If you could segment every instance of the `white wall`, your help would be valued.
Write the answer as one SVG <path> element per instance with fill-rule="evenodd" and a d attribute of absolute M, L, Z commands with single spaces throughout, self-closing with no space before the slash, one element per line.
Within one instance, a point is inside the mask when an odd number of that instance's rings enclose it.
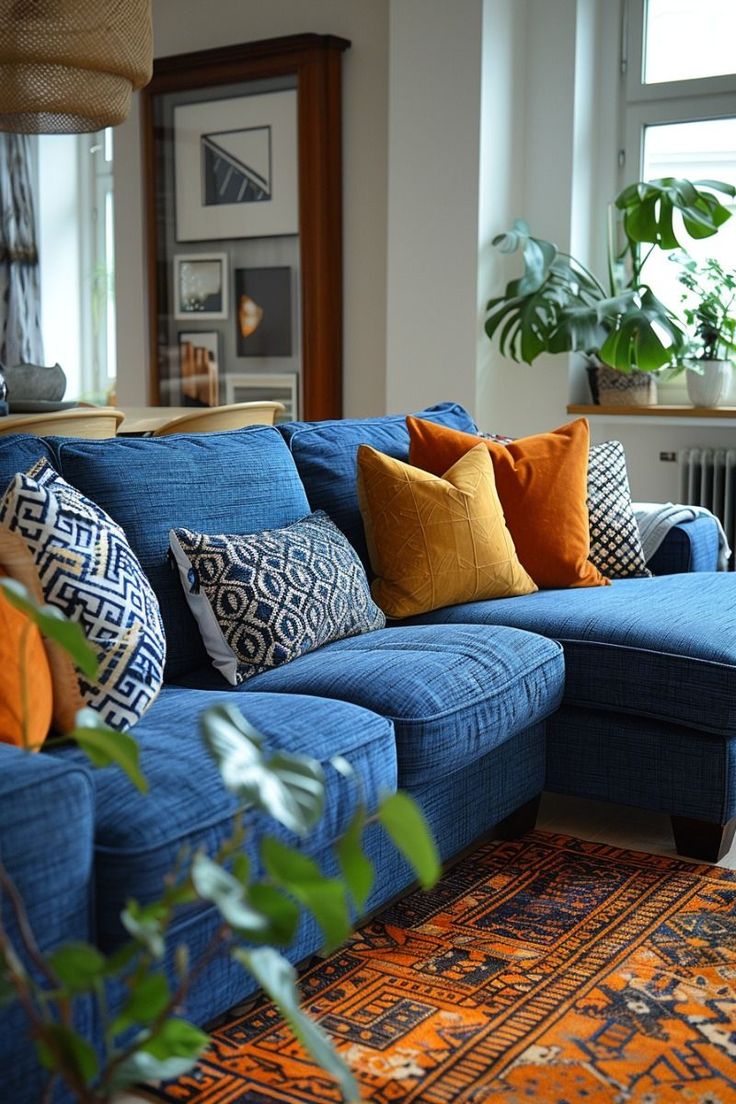
<path fill-rule="evenodd" d="M 388 0 L 278 0 L 268 4 L 250 0 L 153 0 L 155 54 L 161 56 L 304 32 L 334 34 L 352 40 L 352 46 L 343 56 L 343 198 L 344 254 L 345 414 L 380 414 L 385 408 L 387 155 L 388 95 Z M 137 109 L 116 133 L 115 172 L 117 220 L 118 402 L 131 404 L 147 402 L 148 356 L 148 323 L 145 314 L 145 263 L 142 232 L 140 126 Z"/>
<path fill-rule="evenodd" d="M 386 361 L 388 410 L 401 411 L 452 398 L 474 409 L 476 388 L 477 248 L 483 0 L 391 0 L 390 19 L 387 336 Z"/>

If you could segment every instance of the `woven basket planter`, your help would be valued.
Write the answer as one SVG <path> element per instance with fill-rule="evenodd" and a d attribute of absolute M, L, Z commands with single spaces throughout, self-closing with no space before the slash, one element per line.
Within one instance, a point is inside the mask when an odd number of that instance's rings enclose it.
<path fill-rule="evenodd" d="M 644 406 L 657 404 L 657 385 L 653 373 L 635 371 L 627 374 L 617 371 L 605 365 L 597 365 L 596 376 L 599 404 L 606 406 Z"/>

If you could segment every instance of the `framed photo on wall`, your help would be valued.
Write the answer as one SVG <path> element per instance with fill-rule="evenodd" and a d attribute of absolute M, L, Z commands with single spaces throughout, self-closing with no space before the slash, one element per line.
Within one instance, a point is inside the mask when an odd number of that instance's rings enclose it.
<path fill-rule="evenodd" d="M 176 197 L 176 237 L 179 242 L 297 234 L 299 229 L 298 200 L 297 89 L 287 89 L 282 91 L 181 105 L 174 108 L 175 191 Z"/>
<path fill-rule="evenodd" d="M 216 331 L 186 331 L 178 333 L 181 389 L 183 404 L 211 407 L 219 405 L 219 366 L 218 362 L 219 336 Z"/>
<path fill-rule="evenodd" d="M 205 320 L 223 320 L 228 318 L 228 258 L 226 253 L 213 254 L 178 254 L 174 256 L 174 290 L 175 300 L 174 317 L 178 320 L 194 319 Z"/>
<path fill-rule="evenodd" d="M 235 269 L 235 283 L 237 356 L 280 357 L 292 356 L 291 268 L 279 266 L 265 268 Z"/>

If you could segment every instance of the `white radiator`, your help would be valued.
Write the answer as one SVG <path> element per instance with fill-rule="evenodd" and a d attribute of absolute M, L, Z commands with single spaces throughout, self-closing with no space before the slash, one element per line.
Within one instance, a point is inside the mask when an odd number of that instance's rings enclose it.
<path fill-rule="evenodd" d="M 680 481 L 680 501 L 685 504 L 701 505 L 712 511 L 721 521 L 731 548 L 736 548 L 736 449 L 690 448 L 681 450 L 678 454 Z M 732 556 L 729 562 L 729 570 L 733 570 L 736 557 Z"/>

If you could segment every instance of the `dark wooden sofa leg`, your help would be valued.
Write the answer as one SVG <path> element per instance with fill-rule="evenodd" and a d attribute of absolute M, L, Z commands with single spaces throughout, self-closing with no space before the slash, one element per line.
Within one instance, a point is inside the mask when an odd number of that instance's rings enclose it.
<path fill-rule="evenodd" d="M 713 863 L 718 862 L 730 849 L 736 833 L 736 817 L 724 825 L 708 821 L 673 815 L 671 821 L 677 853 L 685 857 L 694 858 Z"/>
<path fill-rule="evenodd" d="M 492 837 L 507 840 L 514 839 L 534 829 L 541 799 L 541 794 L 538 794 L 501 821 L 493 828 Z"/>

